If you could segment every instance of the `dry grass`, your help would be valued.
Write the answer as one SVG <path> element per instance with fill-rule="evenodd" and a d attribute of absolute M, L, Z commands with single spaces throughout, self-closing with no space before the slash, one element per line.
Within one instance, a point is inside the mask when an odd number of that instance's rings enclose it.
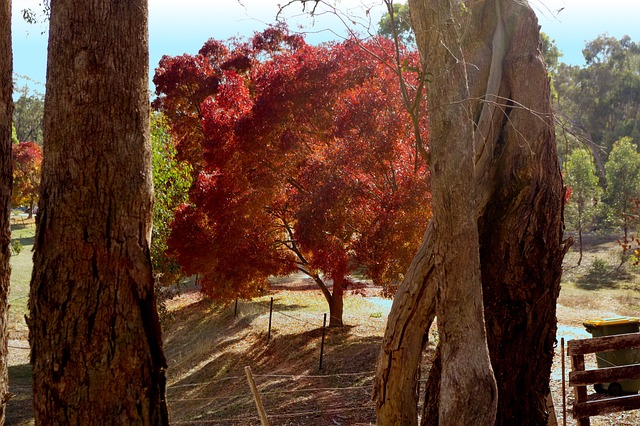
<path fill-rule="evenodd" d="M 274 279 L 272 292 L 250 301 L 239 301 L 238 317 L 234 319 L 234 306 L 220 307 L 203 298 L 195 289 L 185 289 L 183 293 L 168 302 L 170 315 L 165 322 L 165 350 L 168 362 L 168 397 L 173 424 L 259 425 L 257 414 L 247 383 L 243 367 L 250 366 L 254 374 L 272 425 L 375 425 L 375 411 L 370 397 L 374 366 L 391 302 L 370 288 L 355 291 L 345 297 L 345 328 L 327 330 L 322 370 L 318 370 L 323 317 L 327 304 L 312 282 L 301 276 Z M 558 303 L 559 338 L 571 339 L 589 337 L 581 323 L 588 318 L 616 315 L 638 315 L 640 311 L 640 275 L 632 268 L 615 271 L 619 261 L 619 249 L 614 238 L 589 236 L 582 265 L 576 266 L 577 254 L 574 250 L 567 254 L 561 293 Z M 31 372 L 26 360 L 27 351 L 14 348 L 10 374 L 11 391 L 17 394 L 8 404 L 9 424 L 31 425 L 30 400 Z M 593 425 L 639 425 L 640 421 L 638 411 L 591 418 Z M 21 324 L 25 306 L 18 304 L 12 315 L 12 345 L 26 348 L 26 334 Z M 558 344 L 551 382 L 557 410 L 561 416 L 561 386 L 560 349 Z M 271 339 L 267 342 L 269 297 L 275 297 Z M 12 288 L 12 297 L 27 292 L 25 285 Z M 31 254 L 25 246 L 25 258 L 16 264 L 20 270 Z M 570 408 L 574 396 L 569 388 L 567 398 Z M 428 355 L 422 370 L 424 375 L 429 366 Z M 576 425 L 569 412 L 567 425 Z M 20 279 L 28 282 L 28 273 L 23 272 Z M 588 365 L 596 366 L 592 359 Z"/>
<path fill-rule="evenodd" d="M 557 313 L 559 326 L 558 341 L 563 337 L 567 340 L 591 337 L 582 325 L 587 319 L 620 315 L 640 316 L 640 270 L 626 262 L 621 267 L 621 250 L 614 236 L 592 235 L 585 235 L 585 243 L 581 265 L 576 265 L 579 257 L 578 247 L 574 246 L 565 258 L 561 292 L 558 300 Z M 590 423 L 595 426 L 623 426 L 640 425 L 640 410 L 593 417 Z M 562 411 L 561 393 L 561 365 L 560 344 L 557 345 L 551 383 L 557 412 L 561 415 Z M 571 416 L 571 406 L 574 400 L 573 390 L 567 386 L 568 426 L 577 424 Z M 586 356 L 587 369 L 596 367 L 595 356 Z M 567 377 L 570 367 L 570 361 L 567 357 L 566 361 Z M 589 392 L 594 393 L 590 386 Z"/>
<path fill-rule="evenodd" d="M 274 308 L 271 337 L 267 343 L 270 295 L 239 303 L 238 317 L 234 318 L 234 306 L 217 307 L 194 293 L 181 296 L 168 304 L 175 317 L 166 328 L 166 354 L 169 360 L 168 398 L 174 424 L 192 421 L 201 424 L 218 424 L 241 425 L 258 424 L 257 414 L 244 372 L 244 366 L 251 366 L 272 425 L 331 424 L 375 424 L 375 412 L 370 396 L 374 365 L 390 304 L 377 298 L 368 299 L 359 295 L 348 295 L 345 299 L 345 328 L 327 329 L 322 370 L 318 369 L 323 319 L 326 303 L 318 291 L 305 289 L 305 281 L 299 281 L 301 291 L 287 287 L 274 293 Z"/>

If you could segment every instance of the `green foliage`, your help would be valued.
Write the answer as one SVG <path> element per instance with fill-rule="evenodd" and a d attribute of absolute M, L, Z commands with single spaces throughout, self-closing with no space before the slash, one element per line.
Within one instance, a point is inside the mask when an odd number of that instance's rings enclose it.
<path fill-rule="evenodd" d="M 543 32 L 540 32 L 541 45 L 542 49 L 542 53 L 545 60 L 546 65 L 549 72 L 554 72 L 557 68 L 559 62 L 559 58 L 563 56 L 562 52 L 558 48 L 553 39 L 549 38 L 549 36 Z"/>
<path fill-rule="evenodd" d="M 606 196 L 605 200 L 612 210 L 613 216 L 617 224 L 624 227 L 625 235 L 626 240 L 631 224 L 630 215 L 633 205 L 633 199 L 637 197 L 640 193 L 640 155 L 636 145 L 632 143 L 632 139 L 628 137 L 623 137 L 614 144 L 605 167 L 607 183 Z"/>
<path fill-rule="evenodd" d="M 10 248 L 11 254 L 12 256 L 16 256 L 20 254 L 23 250 L 23 246 L 19 239 L 15 239 L 11 241 Z"/>
<path fill-rule="evenodd" d="M 572 151 L 567 160 L 565 172 L 565 181 L 571 191 L 571 196 L 567 205 L 565 214 L 566 220 L 569 226 L 574 230 L 580 232 L 591 224 L 598 207 L 598 202 L 602 194 L 602 191 L 598 184 L 598 178 L 596 174 L 596 168 L 591 154 L 587 149 L 581 148 Z"/>
<path fill-rule="evenodd" d="M 597 257 L 593 260 L 589 269 L 588 274 L 592 276 L 602 276 L 608 274 L 610 271 L 610 266 L 603 258 Z"/>
<path fill-rule="evenodd" d="M 382 16 L 378 24 L 378 34 L 385 37 L 392 39 L 394 38 L 394 29 L 400 41 L 405 44 L 413 44 L 415 41 L 413 30 L 411 26 L 411 22 L 409 5 L 405 3 L 398 3 L 391 1 L 387 1 L 388 12 Z"/>
<path fill-rule="evenodd" d="M 19 143 L 19 141 L 17 137 L 16 128 L 15 130 L 15 126 L 12 122 L 12 144 L 15 145 Z"/>
<path fill-rule="evenodd" d="M 152 115 L 150 128 L 152 148 L 152 162 L 155 200 L 154 205 L 152 238 L 150 250 L 156 281 L 161 284 L 169 284 L 179 273 L 180 268 L 176 261 L 170 258 L 165 254 L 167 247 L 167 240 L 176 207 L 188 199 L 188 190 L 191 185 L 191 167 L 183 163 L 178 163 L 175 159 L 176 151 L 164 117 L 157 113 Z"/>
<path fill-rule="evenodd" d="M 50 0 L 43 0 L 38 2 L 38 6 L 39 10 L 36 10 L 29 8 L 22 9 L 21 11 L 23 18 L 27 23 L 32 24 L 43 23 L 49 20 L 51 12 L 51 7 Z"/>
<path fill-rule="evenodd" d="M 44 111 L 44 97 L 38 93 L 30 93 L 26 86 L 17 90 L 20 95 L 18 99 L 14 103 L 14 107 L 13 120 L 16 132 L 17 140 L 23 142 L 28 141 L 32 141 L 42 145 L 43 141 Z"/>
<path fill-rule="evenodd" d="M 563 63 L 559 64 L 554 74 L 553 85 L 557 91 L 557 115 L 572 132 L 588 143 L 593 154 L 598 156 L 595 163 L 602 171 L 603 165 L 615 141 L 627 135 L 637 141 L 640 137 L 640 44 L 633 42 L 627 35 L 618 40 L 605 34 L 586 44 L 583 54 L 586 62 L 585 67 L 571 66 Z"/>

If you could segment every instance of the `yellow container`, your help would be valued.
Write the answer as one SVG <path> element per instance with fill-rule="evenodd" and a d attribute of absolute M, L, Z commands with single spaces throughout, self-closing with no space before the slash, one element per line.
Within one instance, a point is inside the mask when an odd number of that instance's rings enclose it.
<path fill-rule="evenodd" d="M 639 332 L 640 318 L 634 317 L 619 316 L 608 318 L 596 318 L 588 320 L 583 323 L 586 329 L 593 337 L 597 337 Z M 596 356 L 598 368 L 636 364 L 640 363 L 640 350 L 636 349 L 625 349 L 621 350 L 596 353 Z M 607 391 L 612 394 L 617 395 L 624 393 L 637 393 L 640 389 L 640 380 L 629 380 L 620 382 L 597 384 L 593 386 L 598 393 Z"/>

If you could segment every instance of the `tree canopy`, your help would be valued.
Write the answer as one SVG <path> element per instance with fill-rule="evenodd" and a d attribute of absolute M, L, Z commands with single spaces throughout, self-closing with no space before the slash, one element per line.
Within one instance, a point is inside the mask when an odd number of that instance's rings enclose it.
<path fill-rule="evenodd" d="M 250 295 L 267 284 L 267 277 L 300 270 L 316 280 L 331 305 L 348 283 L 347 275 L 357 266 L 364 266 L 367 275 L 380 284 L 400 281 L 429 218 L 428 174 L 424 165 L 417 160 L 412 122 L 403 105 L 396 71 L 378 58 L 393 57 L 395 48 L 388 39 L 379 38 L 363 43 L 355 39 L 314 47 L 281 26 L 270 28 L 248 40 L 208 41 L 198 54 L 162 58 L 154 79 L 159 97 L 153 105 L 166 114 L 177 143 L 178 157 L 191 163 L 197 174 L 187 202 L 178 209 L 168 245 L 187 273 L 201 275 L 204 292 L 221 300 Z M 401 50 L 407 61 L 417 61 L 417 53 Z M 330 295 L 328 278 L 332 280 L 334 295 Z"/>
<path fill-rule="evenodd" d="M 602 192 L 598 184 L 599 183 L 593 158 L 589 150 L 583 148 L 574 150 L 569 157 L 565 169 L 565 182 L 568 186 L 570 190 L 570 197 L 566 207 L 565 217 L 570 229 L 577 232 L 579 237 L 579 244 L 580 256 L 578 262 L 578 266 L 581 262 L 582 258 L 582 233 L 593 221 Z"/>
<path fill-rule="evenodd" d="M 614 143 L 609 158 L 605 166 L 607 182 L 606 195 L 606 199 L 612 210 L 612 215 L 615 222 L 623 227 L 625 241 L 628 238 L 631 223 L 630 217 L 633 201 L 640 193 L 640 155 L 636 144 L 632 143 L 632 139 L 628 137 L 624 137 Z"/>
<path fill-rule="evenodd" d="M 17 139 L 22 142 L 27 141 L 33 141 L 41 145 L 43 143 L 44 111 L 44 97 L 37 93 L 31 93 L 26 86 L 18 90 L 19 96 L 15 103 L 13 118 Z"/>
<path fill-rule="evenodd" d="M 557 91 L 557 113 L 568 130 L 577 135 L 591 150 L 602 178 L 604 175 L 604 164 L 616 141 L 626 136 L 638 141 L 640 137 L 640 53 L 640 46 L 626 35 L 620 39 L 604 34 L 587 43 L 583 51 L 586 64 L 582 67 L 560 63 L 554 74 L 554 86 Z"/>
<path fill-rule="evenodd" d="M 29 218 L 33 214 L 33 210 L 39 195 L 40 190 L 41 164 L 42 166 L 43 152 L 42 147 L 34 142 L 28 141 L 12 145 L 13 149 L 13 187 L 12 202 L 13 206 L 27 206 L 29 209 Z"/>

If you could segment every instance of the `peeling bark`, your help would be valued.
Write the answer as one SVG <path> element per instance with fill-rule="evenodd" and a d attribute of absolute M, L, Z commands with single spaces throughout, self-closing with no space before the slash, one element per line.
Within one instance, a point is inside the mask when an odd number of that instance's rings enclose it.
<path fill-rule="evenodd" d="M 562 215 L 563 187 L 556 154 L 547 75 L 540 55 L 537 20 L 528 5 L 508 0 L 465 2 L 465 10 L 460 9 L 461 2 L 413 0 L 410 4 L 418 46 L 431 79 L 428 89 L 430 112 L 430 135 L 432 142 L 446 137 L 452 123 L 434 111 L 463 105 L 475 126 L 465 140 L 475 142 L 475 179 L 482 288 L 488 345 L 498 387 L 498 406 L 496 424 L 544 424 L 547 416 L 544 403 L 548 388 L 555 336 L 555 303 L 558 295 L 562 259 L 567 248 L 562 241 Z M 418 271 L 413 264 L 394 301 L 378 364 L 374 392 L 378 410 L 378 425 L 396 424 L 394 411 L 403 406 L 411 417 L 401 424 L 417 424 L 415 384 L 409 381 L 419 366 L 419 357 L 399 358 L 396 353 L 420 353 L 423 343 L 414 337 L 426 333 L 433 317 L 434 302 L 415 299 L 419 297 L 433 298 L 438 283 L 428 272 L 433 266 L 433 246 L 420 248 L 419 257 L 430 261 Z M 467 72 L 458 74 L 458 100 L 445 93 L 447 81 L 462 64 Z M 433 27 L 434 22 L 457 26 L 457 39 L 445 39 L 446 29 Z M 433 413 L 433 404 L 441 404 L 442 398 L 434 402 L 430 391 L 427 413 Z M 433 369 L 428 383 L 439 382 L 438 369 Z M 453 19 L 438 18 L 437 11 L 453 15 Z M 435 424 L 432 419 L 422 418 L 423 424 Z M 444 162 L 443 168 L 456 163 Z M 430 227 L 424 241 L 433 232 Z"/>
<path fill-rule="evenodd" d="M 82 425 L 95 423 L 160 425 L 169 424 L 165 397 L 165 362 L 154 293 L 149 252 L 152 206 L 151 154 L 149 136 L 147 0 L 77 2 L 70 0 L 52 1 L 45 108 L 44 149 L 42 180 L 28 318 L 34 381 L 34 404 L 36 424 Z"/>

